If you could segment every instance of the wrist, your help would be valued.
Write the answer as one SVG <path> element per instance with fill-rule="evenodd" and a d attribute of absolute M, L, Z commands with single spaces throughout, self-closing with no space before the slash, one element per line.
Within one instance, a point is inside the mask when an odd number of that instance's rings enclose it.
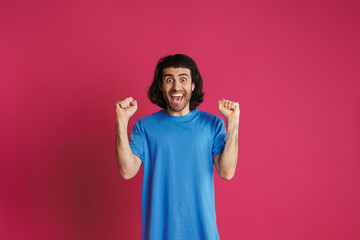
<path fill-rule="evenodd" d="M 127 133 L 127 130 L 129 119 L 118 119 L 120 118 L 116 119 L 116 128 L 119 133 L 123 132 Z"/>
<path fill-rule="evenodd" d="M 237 117 L 229 117 L 225 119 L 228 125 L 238 125 L 239 121 L 239 118 Z"/>
<path fill-rule="evenodd" d="M 130 118 L 128 117 L 121 117 L 123 118 L 118 117 L 117 119 L 116 117 L 116 124 L 127 125 L 129 121 Z"/>

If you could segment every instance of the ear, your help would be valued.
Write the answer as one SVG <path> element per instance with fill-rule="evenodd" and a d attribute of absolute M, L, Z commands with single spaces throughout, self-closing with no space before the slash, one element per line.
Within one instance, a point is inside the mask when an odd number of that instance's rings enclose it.
<path fill-rule="evenodd" d="M 195 87 L 195 83 L 192 83 L 192 91 L 194 91 Z"/>

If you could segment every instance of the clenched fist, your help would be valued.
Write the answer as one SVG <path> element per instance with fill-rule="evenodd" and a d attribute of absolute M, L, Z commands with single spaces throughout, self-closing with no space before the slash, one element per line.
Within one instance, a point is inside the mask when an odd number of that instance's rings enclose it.
<path fill-rule="evenodd" d="M 129 97 L 124 99 L 116 101 L 116 114 L 117 120 L 128 121 L 131 116 L 137 111 L 137 101 L 132 98 L 133 97 Z"/>
<path fill-rule="evenodd" d="M 220 112 L 224 117 L 226 120 L 227 121 L 231 119 L 239 120 L 240 112 L 239 102 L 233 102 L 229 100 L 223 99 L 218 101 L 218 108 Z"/>

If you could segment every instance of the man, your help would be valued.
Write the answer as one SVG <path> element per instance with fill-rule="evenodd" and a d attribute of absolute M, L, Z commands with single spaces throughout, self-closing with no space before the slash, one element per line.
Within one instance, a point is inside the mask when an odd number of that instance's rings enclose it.
<path fill-rule="evenodd" d="M 156 67 L 153 82 L 148 91 L 148 96 L 151 101 L 164 109 L 142 118 L 136 122 L 132 130 L 130 144 L 127 135 L 128 120 L 137 111 L 137 101 L 130 97 L 116 102 L 116 150 L 119 173 L 124 179 L 129 179 L 135 176 L 143 165 L 142 206 L 141 216 L 142 220 L 141 235 L 142 240 L 148 239 L 155 240 L 162 239 L 175 240 L 219 239 L 216 220 L 213 172 L 213 163 L 219 175 L 224 179 L 229 180 L 234 176 L 238 158 L 238 138 L 240 109 L 238 103 L 223 99 L 218 101 L 218 109 L 227 121 L 227 133 L 223 120 L 215 115 L 201 111 L 195 108 L 203 101 L 202 79 L 196 63 L 190 57 L 180 54 L 166 56 L 159 60 Z"/>

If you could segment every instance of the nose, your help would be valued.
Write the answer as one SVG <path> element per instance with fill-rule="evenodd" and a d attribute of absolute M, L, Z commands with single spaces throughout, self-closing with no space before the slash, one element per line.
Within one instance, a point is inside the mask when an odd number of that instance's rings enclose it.
<path fill-rule="evenodd" d="M 173 90 L 178 91 L 181 89 L 180 86 L 180 82 L 177 80 L 176 79 L 173 83 L 173 87 L 172 85 Z"/>

